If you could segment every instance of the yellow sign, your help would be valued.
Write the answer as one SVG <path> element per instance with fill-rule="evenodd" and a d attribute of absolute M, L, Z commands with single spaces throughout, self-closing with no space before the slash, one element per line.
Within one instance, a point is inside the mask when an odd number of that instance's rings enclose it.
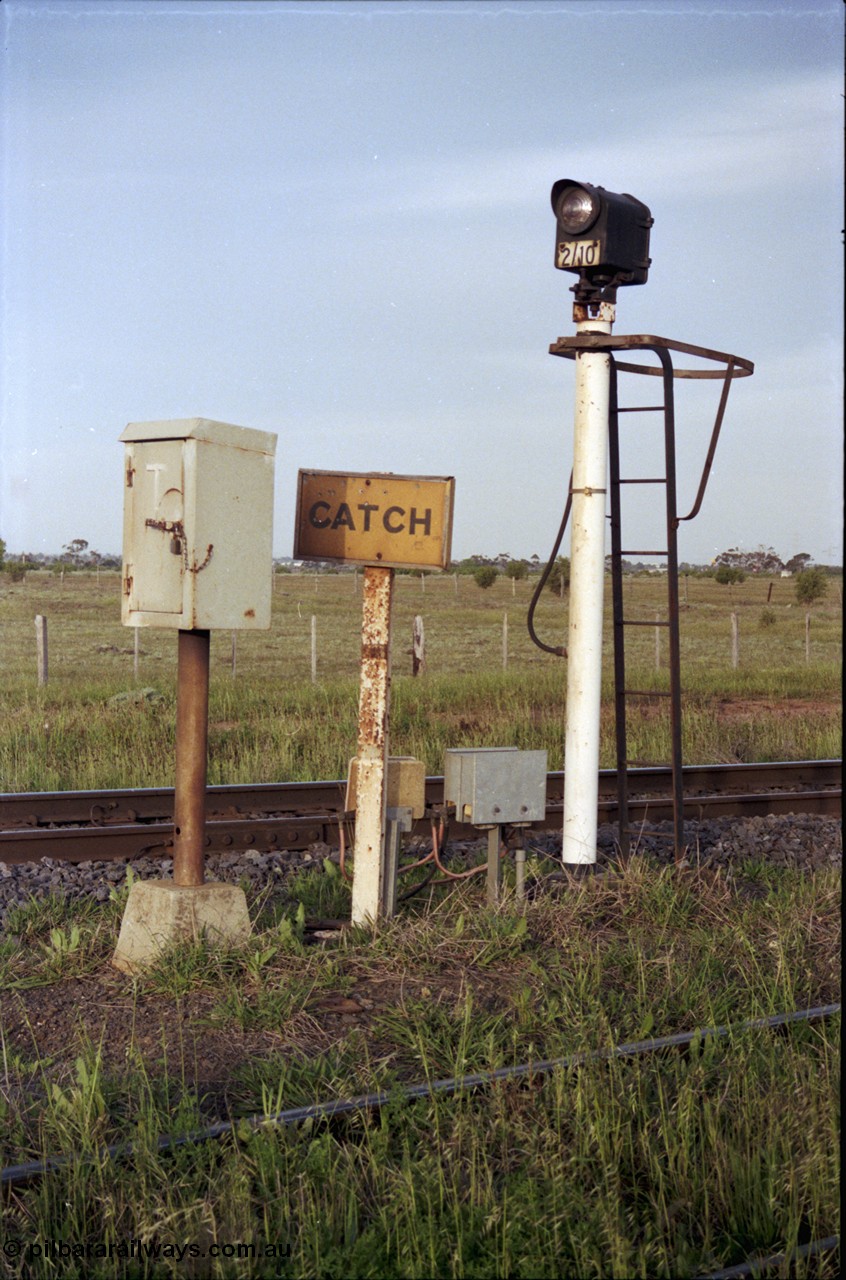
<path fill-rule="evenodd" d="M 453 477 L 401 476 L 390 474 L 355 474 L 299 470 L 294 552 L 295 560 L 336 560 L 355 564 L 405 568 L 447 568 L 450 562 L 454 484 Z"/>

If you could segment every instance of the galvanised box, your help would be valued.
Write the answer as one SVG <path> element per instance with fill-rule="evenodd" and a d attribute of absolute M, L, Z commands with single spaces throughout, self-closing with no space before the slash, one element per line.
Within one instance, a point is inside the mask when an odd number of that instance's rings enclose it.
<path fill-rule="evenodd" d="M 445 752 L 444 801 L 455 805 L 457 821 L 479 826 L 533 822 L 544 819 L 546 808 L 547 751 L 543 750 L 521 751 L 512 747 L 500 748 L 452 749 Z"/>
<path fill-rule="evenodd" d="M 201 418 L 131 423 L 119 438 L 125 443 L 122 620 L 125 625 L 185 629 L 267 629 L 270 625 L 275 434 Z"/>

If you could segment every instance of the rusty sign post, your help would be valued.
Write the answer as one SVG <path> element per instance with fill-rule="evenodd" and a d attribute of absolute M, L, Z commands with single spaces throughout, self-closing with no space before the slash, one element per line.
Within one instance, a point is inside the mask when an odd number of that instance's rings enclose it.
<path fill-rule="evenodd" d="M 395 568 L 446 568 L 450 561 L 454 483 L 453 477 L 411 477 L 380 473 L 346 473 L 301 470 L 299 474 L 294 547 L 294 559 L 343 562 L 364 566 L 361 666 L 355 797 L 356 812 L 352 906 L 352 923 L 367 924 L 392 913 L 394 893 L 393 868 L 388 866 L 387 854 L 391 615 Z"/>
<path fill-rule="evenodd" d="M 364 573 L 357 771 L 352 923 L 364 923 L 386 913 L 384 853 L 387 811 L 387 766 L 389 750 L 390 667 L 390 639 L 394 568 L 366 567 Z"/>

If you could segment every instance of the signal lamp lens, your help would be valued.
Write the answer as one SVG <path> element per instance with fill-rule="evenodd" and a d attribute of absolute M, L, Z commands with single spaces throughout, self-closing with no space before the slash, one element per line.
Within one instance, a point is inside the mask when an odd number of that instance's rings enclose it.
<path fill-rule="evenodd" d="M 568 233 L 577 235 L 588 229 L 598 215 L 598 203 L 588 190 L 577 186 L 566 187 L 558 203 L 557 217 L 562 226 Z"/>

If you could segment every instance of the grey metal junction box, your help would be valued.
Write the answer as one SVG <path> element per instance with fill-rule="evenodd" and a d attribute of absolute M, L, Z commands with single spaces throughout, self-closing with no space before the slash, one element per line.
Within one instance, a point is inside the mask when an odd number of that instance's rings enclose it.
<path fill-rule="evenodd" d="M 272 534 L 275 434 L 201 418 L 130 423 L 119 439 L 125 443 L 122 614 L 123 625 L 184 629 L 265 629 L 269 627 L 272 589 Z"/>
<path fill-rule="evenodd" d="M 456 806 L 456 820 L 478 826 L 524 823 L 543 820 L 546 808 L 547 751 L 521 751 L 509 746 L 505 748 L 452 749 L 445 752 L 444 801 Z"/>

